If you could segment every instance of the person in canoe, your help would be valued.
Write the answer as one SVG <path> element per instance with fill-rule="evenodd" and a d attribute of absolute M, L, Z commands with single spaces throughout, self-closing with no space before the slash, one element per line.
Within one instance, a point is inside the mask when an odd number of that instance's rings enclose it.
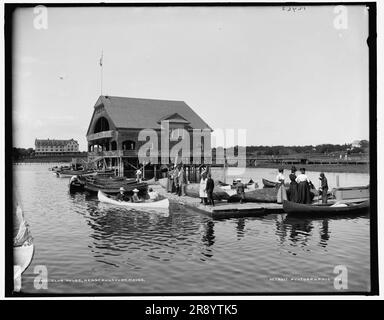
<path fill-rule="evenodd" d="M 293 202 L 298 202 L 298 184 L 296 181 L 297 175 L 296 177 L 296 172 L 297 170 L 295 166 L 292 166 L 291 170 L 291 174 L 289 176 L 290 181 L 289 194 L 289 200 Z"/>
<path fill-rule="evenodd" d="M 282 204 L 284 200 L 287 200 L 287 195 L 285 187 L 285 178 L 283 174 L 284 170 L 285 169 L 281 168 L 278 170 L 278 174 L 276 178 L 277 197 L 277 203 Z"/>
<path fill-rule="evenodd" d="M 143 201 L 139 198 L 138 194 L 139 190 L 135 188 L 134 190 L 133 188 L 133 196 L 131 197 L 131 201 L 135 203 L 140 202 L 141 202 Z"/>
<path fill-rule="evenodd" d="M 151 201 L 155 201 L 159 200 L 159 194 L 150 187 L 148 190 L 148 194 L 150 202 Z"/>
<path fill-rule="evenodd" d="M 121 201 L 130 201 L 130 197 L 125 194 L 125 190 L 124 187 L 120 187 L 119 192 L 120 193 L 116 196 L 116 200 Z"/>
<path fill-rule="evenodd" d="M 208 178 L 206 184 L 206 189 L 208 204 L 214 206 L 213 192 L 214 188 L 214 181 L 211 176 L 211 174 L 208 174 Z"/>
<path fill-rule="evenodd" d="M 305 173 L 305 168 L 300 168 L 301 173 L 297 176 L 296 181 L 298 184 L 298 203 L 308 204 L 312 203 L 311 202 L 310 188 L 311 182 Z"/>
<path fill-rule="evenodd" d="M 328 187 L 327 178 L 326 178 L 324 173 L 322 172 L 321 171 L 319 179 L 321 182 L 321 186 L 319 192 L 321 193 L 322 201 L 323 204 L 327 203 L 327 199 Z"/>

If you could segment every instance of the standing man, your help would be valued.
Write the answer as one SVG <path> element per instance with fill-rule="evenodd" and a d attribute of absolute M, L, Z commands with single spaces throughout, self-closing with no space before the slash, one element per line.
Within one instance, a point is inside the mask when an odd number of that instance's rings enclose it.
<path fill-rule="evenodd" d="M 236 185 L 237 194 L 240 196 L 240 202 L 241 204 L 245 202 L 245 187 L 241 180 L 242 179 L 238 179 L 238 181 Z"/>
<path fill-rule="evenodd" d="M 212 178 L 210 173 L 209 172 L 208 177 L 206 184 L 206 190 L 207 194 L 208 204 L 212 204 L 210 205 L 214 206 L 213 192 L 214 188 L 214 180 Z"/>
<path fill-rule="evenodd" d="M 141 182 L 141 178 L 142 172 L 140 169 L 141 168 L 137 169 L 136 174 L 136 182 L 139 182 L 137 183 Z"/>
<path fill-rule="evenodd" d="M 184 196 L 185 194 L 185 186 L 186 180 L 184 167 L 185 166 L 181 165 L 178 175 L 178 183 L 179 187 L 178 192 L 178 196 Z"/>
<path fill-rule="evenodd" d="M 323 204 L 327 203 L 327 199 L 328 187 L 327 178 L 326 178 L 324 173 L 322 172 L 321 171 L 319 179 L 321 182 L 321 186 L 319 191 L 321 192 L 322 198 L 322 202 Z"/>

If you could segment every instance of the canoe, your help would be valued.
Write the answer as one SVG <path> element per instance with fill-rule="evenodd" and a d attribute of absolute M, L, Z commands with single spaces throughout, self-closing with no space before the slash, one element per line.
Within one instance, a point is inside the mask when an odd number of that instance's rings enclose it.
<path fill-rule="evenodd" d="M 274 188 L 266 188 L 262 189 L 258 189 L 252 190 L 245 192 L 245 201 L 248 202 L 277 202 L 277 190 Z M 239 202 L 241 198 L 240 197 L 237 193 L 234 193 L 228 200 L 228 202 Z"/>
<path fill-rule="evenodd" d="M 14 210 L 13 250 L 14 262 L 13 260 L 14 268 L 14 277 L 15 291 L 20 291 L 21 276 L 23 272 L 27 269 L 31 262 L 34 254 L 34 248 L 33 239 L 29 230 L 29 226 L 25 220 L 23 212 L 20 206 L 18 204 Z"/>
<path fill-rule="evenodd" d="M 264 188 L 272 188 L 276 187 L 276 182 L 275 182 L 262 178 L 262 182 L 264 186 Z"/>
<path fill-rule="evenodd" d="M 69 183 L 69 191 L 70 193 L 81 192 L 85 190 L 85 183 L 79 182 L 71 182 L 73 183 Z"/>
<path fill-rule="evenodd" d="M 112 194 L 116 193 L 120 193 L 119 192 L 120 187 L 124 187 L 124 188 L 126 192 L 130 192 L 134 190 L 135 188 L 139 190 L 139 195 L 143 195 L 147 190 L 148 186 L 145 182 L 139 183 L 134 183 L 124 184 L 124 183 L 117 185 L 104 185 L 93 183 L 92 183 L 88 181 L 85 184 L 85 190 L 92 193 L 96 193 L 100 190 L 104 193 Z"/>
<path fill-rule="evenodd" d="M 262 178 L 263 187 L 266 188 L 275 188 L 277 183 L 273 181 Z M 290 184 L 287 181 L 285 184 L 286 187 L 289 187 Z"/>
<path fill-rule="evenodd" d="M 185 190 L 186 195 L 191 197 L 198 198 L 199 198 L 199 196 L 200 184 L 196 183 L 193 183 L 186 185 Z M 215 186 L 213 192 L 213 196 L 214 200 L 228 200 L 230 197 L 227 192 L 226 192 L 219 187 L 217 186 Z"/>
<path fill-rule="evenodd" d="M 108 177 L 115 173 L 111 170 L 102 171 L 88 170 L 64 170 L 56 172 L 58 177 L 63 178 L 69 178 L 75 175 L 80 176 L 86 177 L 87 176 L 104 176 Z"/>
<path fill-rule="evenodd" d="M 139 209 L 140 208 L 155 208 L 164 209 L 169 208 L 169 200 L 165 199 L 157 201 L 147 201 L 135 203 L 134 202 L 122 201 L 118 201 L 109 197 L 104 193 L 100 190 L 98 193 L 98 198 L 100 202 L 108 203 L 110 204 Z"/>
<path fill-rule="evenodd" d="M 366 201 L 354 203 L 353 202 L 349 203 L 342 203 L 338 202 L 334 204 L 304 204 L 296 203 L 288 201 L 283 201 L 283 209 L 286 213 L 295 214 L 327 214 L 331 215 L 336 214 L 357 214 L 362 213 L 368 211 L 369 207 L 369 201 Z"/>
<path fill-rule="evenodd" d="M 62 170 L 64 171 L 56 172 L 56 173 L 59 178 L 70 178 L 75 175 L 80 176 L 86 176 L 97 175 L 97 172 L 95 171 L 86 171 L 78 170 L 80 171 L 70 170 Z"/>

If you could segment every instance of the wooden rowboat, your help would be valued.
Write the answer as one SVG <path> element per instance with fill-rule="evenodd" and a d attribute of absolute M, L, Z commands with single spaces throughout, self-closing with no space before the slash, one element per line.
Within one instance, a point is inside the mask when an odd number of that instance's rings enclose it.
<path fill-rule="evenodd" d="M 169 201 L 170 200 L 166 199 L 155 201 L 146 201 L 140 202 L 134 203 L 136 202 L 120 201 L 116 200 L 109 197 L 104 193 L 102 191 L 98 191 L 98 198 L 100 202 L 102 202 L 126 207 L 139 209 L 142 208 L 154 208 L 165 209 L 169 208 Z"/>
<path fill-rule="evenodd" d="M 187 185 L 186 184 L 185 191 L 186 195 L 191 197 L 198 198 L 200 197 L 199 192 L 200 188 L 200 184 L 196 183 L 192 183 Z M 230 197 L 227 192 L 226 192 L 219 187 L 217 186 L 215 186 L 213 192 L 213 196 L 214 200 L 228 200 Z"/>
<path fill-rule="evenodd" d="M 369 207 L 369 201 L 366 201 L 354 203 L 345 203 L 325 204 L 304 204 L 296 203 L 288 201 L 283 201 L 283 209 L 286 213 L 293 214 L 327 215 L 342 214 L 359 214 L 368 211 Z"/>
<path fill-rule="evenodd" d="M 19 204 L 14 208 L 14 231 L 13 244 L 14 284 L 14 290 L 19 292 L 21 283 L 21 276 L 31 263 L 34 253 L 34 248 L 33 239 L 29 230 L 29 227 L 26 221 L 25 221 L 23 212 Z"/>
<path fill-rule="evenodd" d="M 262 182 L 264 186 L 264 188 L 272 188 L 276 187 L 276 184 L 278 183 L 262 178 Z"/>
<path fill-rule="evenodd" d="M 273 202 L 277 202 L 277 190 L 274 188 L 265 188 L 263 189 L 259 189 L 251 190 L 247 192 L 245 192 L 245 201 L 248 202 L 263 202 L 268 203 Z M 241 198 L 239 194 L 235 193 L 237 194 L 233 194 L 229 199 L 228 202 L 239 202 Z"/>
<path fill-rule="evenodd" d="M 276 182 L 262 178 L 262 181 L 264 188 L 275 188 L 277 184 Z M 289 187 L 290 184 L 286 182 L 285 185 L 287 187 Z"/>
<path fill-rule="evenodd" d="M 85 183 L 84 183 L 80 181 L 76 182 L 69 183 L 69 191 L 70 193 L 81 192 L 85 190 Z"/>

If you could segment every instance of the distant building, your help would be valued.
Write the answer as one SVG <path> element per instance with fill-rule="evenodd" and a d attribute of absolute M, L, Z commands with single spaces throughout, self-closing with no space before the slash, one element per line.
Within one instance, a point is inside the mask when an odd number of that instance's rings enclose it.
<path fill-rule="evenodd" d="M 38 155 L 54 155 L 74 153 L 78 153 L 79 151 L 79 145 L 77 141 L 73 139 L 67 140 L 45 139 L 47 140 L 39 139 L 35 139 L 35 154 Z"/>

